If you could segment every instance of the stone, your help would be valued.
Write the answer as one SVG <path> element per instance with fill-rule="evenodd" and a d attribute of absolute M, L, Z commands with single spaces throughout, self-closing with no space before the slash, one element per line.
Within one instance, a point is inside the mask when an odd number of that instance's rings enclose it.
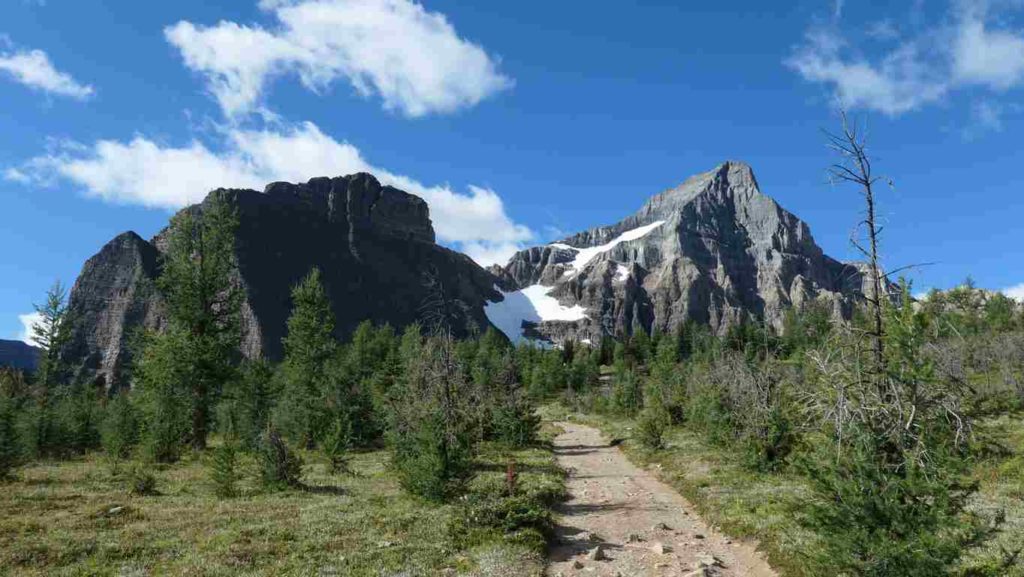
<path fill-rule="evenodd" d="M 607 560 L 608 558 L 604 551 L 604 549 L 600 544 L 594 548 L 588 553 L 588 559 L 595 561 L 600 561 Z"/>
<path fill-rule="evenodd" d="M 723 566 L 722 562 L 718 558 L 711 554 L 706 552 L 701 552 L 696 555 L 694 565 L 695 568 L 708 568 L 721 567 Z"/>
<path fill-rule="evenodd" d="M 584 564 L 580 561 L 578 559 L 573 561 L 572 567 L 577 570 L 580 569 L 584 568 Z"/>
<path fill-rule="evenodd" d="M 666 524 L 662 522 L 660 522 L 656 524 L 652 527 L 653 532 L 654 531 L 671 531 L 671 528 Z"/>
<path fill-rule="evenodd" d="M 632 543 L 638 543 L 646 541 L 641 535 L 634 533 L 630 533 L 627 538 L 627 542 Z"/>
<path fill-rule="evenodd" d="M 437 245 L 426 201 L 395 188 L 381 185 L 374 176 L 365 173 L 335 178 L 315 178 L 300 184 L 280 182 L 269 184 L 264 191 L 219 189 L 238 214 L 236 237 L 237 279 L 243 293 L 240 352 L 246 357 L 279 360 L 291 306 L 290 289 L 314 267 L 319 267 L 336 319 L 335 336 L 346 339 L 363 320 L 389 324 L 398 331 L 415 322 L 426 321 L 424 304 L 441 290 L 447 302 L 447 321 L 455 337 L 484 332 L 490 325 L 484 312 L 486 302 L 502 298 L 495 288 L 495 278 L 465 255 Z M 112 388 L 126 385 L 126 370 L 131 362 L 130 337 L 139 329 L 162 330 L 168 322 L 164 303 L 156 284 L 169 239 L 166 229 L 147 242 L 132 231 L 117 236 L 86 262 L 69 295 L 69 316 L 75 320 L 68 343 L 60 354 L 73 370 L 72 379 Z M 205 202 L 184 209 L 201 219 Z"/>
<path fill-rule="evenodd" d="M 666 544 L 659 542 L 655 542 L 650 548 L 651 551 L 659 555 L 663 555 L 671 552 L 672 548 Z"/>

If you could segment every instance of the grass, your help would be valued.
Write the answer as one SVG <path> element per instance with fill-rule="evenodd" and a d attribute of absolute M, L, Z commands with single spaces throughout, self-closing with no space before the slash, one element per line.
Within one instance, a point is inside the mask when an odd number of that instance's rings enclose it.
<path fill-rule="evenodd" d="M 238 498 L 218 499 L 209 481 L 209 469 L 200 458 L 188 458 L 172 466 L 150 468 L 157 478 L 158 496 L 128 497 L 126 465 L 115 476 L 99 454 L 70 461 L 31 464 L 19 470 L 17 480 L 0 487 L 0 575 L 36 576 L 119 575 L 207 575 L 212 576 L 309 575 L 313 576 L 352 575 L 540 575 L 543 569 L 543 545 L 495 530 L 475 531 L 473 543 L 451 537 L 450 527 L 460 522 L 466 508 L 458 503 L 438 505 L 410 496 L 400 489 L 387 464 L 387 451 L 354 453 L 348 474 L 334 474 L 315 455 L 305 455 L 304 489 L 266 494 L 255 484 L 255 464 L 247 457 L 240 464 L 247 471 Z M 487 444 L 478 458 L 478 471 L 467 489 L 475 495 L 501 485 L 509 455 L 516 459 L 521 490 L 558 494 L 563 481 L 550 450 L 544 446 L 511 452 Z"/>
<path fill-rule="evenodd" d="M 742 465 L 742 459 L 732 452 L 709 444 L 697 434 L 682 427 L 672 427 L 665 437 L 666 449 L 650 452 L 631 440 L 635 420 L 599 415 L 569 414 L 562 408 L 547 406 L 544 412 L 549 419 L 573 419 L 599 428 L 609 437 L 626 439 L 621 446 L 632 461 L 654 471 L 689 500 L 706 520 L 735 538 L 756 538 L 772 565 L 784 577 L 811 577 L 804 552 L 815 550 L 817 536 L 800 524 L 803 506 L 812 496 L 804 479 L 793 472 L 767 473 L 754 472 Z M 1013 551 L 1024 547 L 1024 418 L 1020 415 L 1005 415 L 979 424 L 979 429 L 986 438 L 997 439 L 1000 447 L 977 465 L 975 472 L 981 488 L 973 506 L 989 513 L 1003 510 L 1007 518 L 1001 532 L 983 548 L 968 555 L 965 567 L 995 567 L 1002 559 L 1004 550 Z M 1024 577 L 1024 567 L 1018 566 L 993 573 L 1007 577 Z"/>

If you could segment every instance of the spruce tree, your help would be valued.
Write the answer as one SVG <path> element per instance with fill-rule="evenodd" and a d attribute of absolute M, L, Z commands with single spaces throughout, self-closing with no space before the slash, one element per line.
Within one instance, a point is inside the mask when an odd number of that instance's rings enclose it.
<path fill-rule="evenodd" d="M 168 384 L 181 389 L 188 401 L 187 412 L 189 420 L 187 437 L 195 449 L 205 448 L 212 418 L 212 409 L 221 391 L 222 385 L 234 377 L 237 361 L 240 334 L 239 321 L 242 294 L 233 279 L 235 267 L 235 231 L 237 227 L 237 215 L 226 197 L 227 191 L 215 191 L 202 205 L 200 215 L 191 210 L 183 210 L 172 219 L 162 274 L 158 282 L 167 304 L 172 330 L 178 334 L 173 339 L 183 339 L 188 353 L 172 360 L 180 366 L 171 371 L 180 376 L 188 375 L 187 380 L 178 380 Z"/>
<path fill-rule="evenodd" d="M 21 446 L 15 419 L 14 402 L 7 396 L 0 393 L 0 483 L 11 477 L 15 468 L 20 463 L 21 453 Z"/>
<path fill-rule="evenodd" d="M 331 409 L 341 410 L 346 408 L 342 400 L 330 395 L 329 386 L 331 363 L 337 349 L 337 343 L 333 334 L 334 316 L 318 269 L 314 268 L 292 291 L 293 309 L 287 323 L 288 331 L 283 343 L 285 355 L 279 369 L 282 389 L 275 420 L 283 432 L 293 443 L 306 448 L 313 448 L 320 437 L 327 429 Z"/>
<path fill-rule="evenodd" d="M 114 463 L 129 457 L 133 449 L 139 441 L 139 425 L 135 410 L 129 399 L 127 391 L 120 391 L 113 396 L 108 403 L 100 429 L 102 446 L 109 459 Z"/>
<path fill-rule="evenodd" d="M 27 443 L 34 455 L 55 455 L 67 451 L 65 445 L 69 440 L 55 407 L 67 391 L 61 389 L 67 377 L 65 368 L 61 360 L 61 352 L 68 339 L 70 324 L 67 318 L 66 290 L 58 280 L 47 292 L 45 302 L 34 307 L 39 319 L 32 327 L 33 339 L 36 345 L 43 349 L 33 380 L 32 394 L 33 402 L 22 417 L 28 422 L 26 428 L 30 431 Z"/>

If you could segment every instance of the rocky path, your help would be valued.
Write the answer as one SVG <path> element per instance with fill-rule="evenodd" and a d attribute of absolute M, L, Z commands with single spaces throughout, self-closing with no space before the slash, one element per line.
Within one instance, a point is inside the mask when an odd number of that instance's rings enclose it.
<path fill-rule="evenodd" d="M 547 574 L 551 577 L 581 575 L 634 577 L 659 576 L 776 577 L 775 573 L 751 544 L 733 541 L 713 530 L 700 519 L 691 505 L 671 488 L 629 462 L 617 448 L 610 446 L 596 429 L 573 423 L 558 423 L 566 431 L 555 439 L 558 462 L 569 471 L 568 488 L 571 497 L 562 507 L 558 529 L 558 543 L 553 550 Z"/>

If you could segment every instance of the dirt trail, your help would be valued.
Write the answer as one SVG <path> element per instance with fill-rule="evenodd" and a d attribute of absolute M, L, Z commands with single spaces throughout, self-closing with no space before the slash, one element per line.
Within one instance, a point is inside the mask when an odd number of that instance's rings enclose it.
<path fill-rule="evenodd" d="M 596 429 L 573 423 L 558 423 L 566 431 L 554 440 L 559 463 L 571 472 L 567 482 L 570 498 L 562 508 L 557 531 L 558 542 L 553 549 L 547 574 L 552 577 L 581 575 L 634 577 L 659 576 L 777 577 L 775 573 L 751 544 L 733 541 L 713 530 L 699 518 L 691 505 L 671 488 L 629 462 L 617 448 L 610 446 Z"/>

